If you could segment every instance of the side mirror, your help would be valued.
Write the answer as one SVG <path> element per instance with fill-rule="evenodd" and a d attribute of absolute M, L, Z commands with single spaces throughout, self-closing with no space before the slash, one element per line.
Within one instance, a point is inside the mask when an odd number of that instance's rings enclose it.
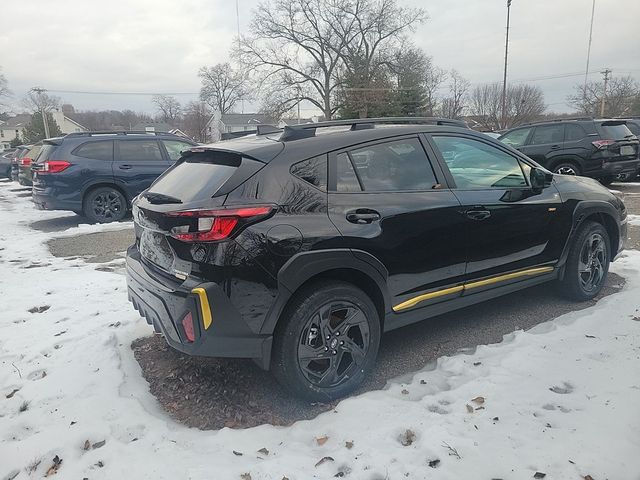
<path fill-rule="evenodd" d="M 530 182 L 533 190 L 537 191 L 541 191 L 546 187 L 550 186 L 553 178 L 553 174 L 546 171 L 540 168 L 532 167 L 530 175 Z"/>

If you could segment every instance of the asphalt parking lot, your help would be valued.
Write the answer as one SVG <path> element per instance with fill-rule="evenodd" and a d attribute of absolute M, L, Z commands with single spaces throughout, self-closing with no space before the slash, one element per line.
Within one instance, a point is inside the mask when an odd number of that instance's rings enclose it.
<path fill-rule="evenodd" d="M 262 371 L 250 361 L 194 358 L 186 357 L 168 348 L 162 338 L 151 335 L 135 341 L 132 347 L 153 394 L 172 416 L 187 425 L 204 429 L 216 429 L 225 426 L 240 428 L 267 423 L 286 425 L 297 420 L 311 418 L 323 411 L 331 409 L 333 405 L 311 404 L 290 398 L 269 375 Z M 592 302 L 578 304 L 566 301 L 556 294 L 552 285 L 542 285 L 391 332 L 384 336 L 375 372 L 359 392 L 382 388 L 391 379 L 401 381 L 403 376 L 421 369 L 441 356 L 454 354 L 462 350 L 473 349 L 478 345 L 499 342 L 504 335 L 519 329 L 527 329 L 568 312 L 587 308 Z M 113 231 L 55 239 L 48 244 L 52 254 L 63 257 L 84 257 L 88 261 L 102 263 L 96 268 L 108 271 L 121 271 L 121 264 L 113 263 L 105 268 L 102 262 L 111 262 L 119 257 L 133 241 L 133 229 Z M 623 193 L 629 214 L 640 215 L 640 183 L 632 184 L 614 184 L 611 188 Z M 81 217 L 69 216 L 53 220 L 36 222 L 30 227 L 43 231 L 55 232 L 79 225 Z M 611 295 L 623 286 L 623 279 L 611 273 L 601 296 Z M 627 248 L 640 249 L 640 227 L 630 226 Z"/>

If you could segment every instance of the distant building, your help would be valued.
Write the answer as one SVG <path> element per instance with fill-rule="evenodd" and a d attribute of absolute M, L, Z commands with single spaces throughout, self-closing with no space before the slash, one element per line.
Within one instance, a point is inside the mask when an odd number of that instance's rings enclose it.
<path fill-rule="evenodd" d="M 132 126 L 131 130 L 135 131 L 158 132 L 169 132 L 176 128 L 165 122 L 148 121 L 150 122 L 141 122 Z"/>
<path fill-rule="evenodd" d="M 31 114 L 19 114 L 4 121 L 0 121 L 0 149 L 5 149 L 10 147 L 10 143 L 16 138 L 18 137 L 22 138 L 22 133 L 25 127 L 31 121 Z"/>
<path fill-rule="evenodd" d="M 219 141 L 224 133 L 238 133 L 256 130 L 256 126 L 262 124 L 278 126 L 279 120 L 266 114 L 258 113 L 246 113 L 242 114 L 232 113 L 220 115 L 217 111 L 212 116 L 207 123 L 206 129 L 208 140 L 214 142 Z"/>
<path fill-rule="evenodd" d="M 88 131 L 88 129 L 79 123 L 66 116 L 61 110 L 55 110 L 51 112 L 53 117 L 61 131 L 64 134 L 74 133 Z"/>

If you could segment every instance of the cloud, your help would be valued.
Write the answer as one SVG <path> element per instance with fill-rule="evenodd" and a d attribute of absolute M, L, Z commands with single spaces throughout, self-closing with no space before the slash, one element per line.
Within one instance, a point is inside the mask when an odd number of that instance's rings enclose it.
<path fill-rule="evenodd" d="M 147 92 L 193 92 L 177 97 L 182 101 L 194 99 L 199 88 L 198 67 L 226 60 L 236 33 L 236 14 L 234 0 L 111 0 L 107 2 L 92 0 L 2 0 L 2 18 L 29 20 L 5 22 L 0 33 L 0 64 L 17 99 L 35 84 L 54 91 Z M 455 68 L 475 84 L 502 79 L 506 2 L 502 0 L 400 0 L 401 3 L 425 7 L 431 18 L 414 33 L 413 38 L 443 68 Z M 584 71 L 591 4 L 588 0 L 514 0 L 512 5 L 509 79 L 514 80 Z M 593 71 L 611 66 L 615 74 L 633 74 L 640 79 L 640 30 L 637 25 L 640 9 L 639 0 L 597 0 L 591 63 Z M 154 110 L 148 96 L 55 93 L 81 109 L 104 108 Z M 562 79 L 539 81 L 553 110 L 566 110 L 564 98 L 581 78 L 577 76 Z M 251 10 L 259 0 L 239 0 L 241 29 L 248 29 Z"/>

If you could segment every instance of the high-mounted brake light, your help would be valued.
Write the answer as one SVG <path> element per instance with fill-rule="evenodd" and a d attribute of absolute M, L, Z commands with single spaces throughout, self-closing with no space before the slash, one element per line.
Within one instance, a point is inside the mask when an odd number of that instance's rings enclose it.
<path fill-rule="evenodd" d="M 61 172 L 67 168 L 71 165 L 68 161 L 62 160 L 48 160 L 44 162 L 43 167 L 39 172 L 40 174 L 45 173 L 57 173 Z"/>
<path fill-rule="evenodd" d="M 617 142 L 614 140 L 607 139 L 603 140 L 597 140 L 592 142 L 593 145 L 598 149 L 604 149 L 609 146 L 614 144 Z"/>
<path fill-rule="evenodd" d="M 251 206 L 236 208 L 230 208 L 214 210 L 195 210 L 172 212 L 167 213 L 168 216 L 175 217 L 183 217 L 193 219 L 197 219 L 197 224 L 191 226 L 187 225 L 175 227 L 170 231 L 172 237 L 185 242 L 211 242 L 223 240 L 229 238 L 238 227 L 263 219 L 270 215 L 273 211 L 274 207 L 270 205 L 261 205 L 259 206 Z M 193 231 L 193 227 L 197 227 L 197 231 Z"/>

